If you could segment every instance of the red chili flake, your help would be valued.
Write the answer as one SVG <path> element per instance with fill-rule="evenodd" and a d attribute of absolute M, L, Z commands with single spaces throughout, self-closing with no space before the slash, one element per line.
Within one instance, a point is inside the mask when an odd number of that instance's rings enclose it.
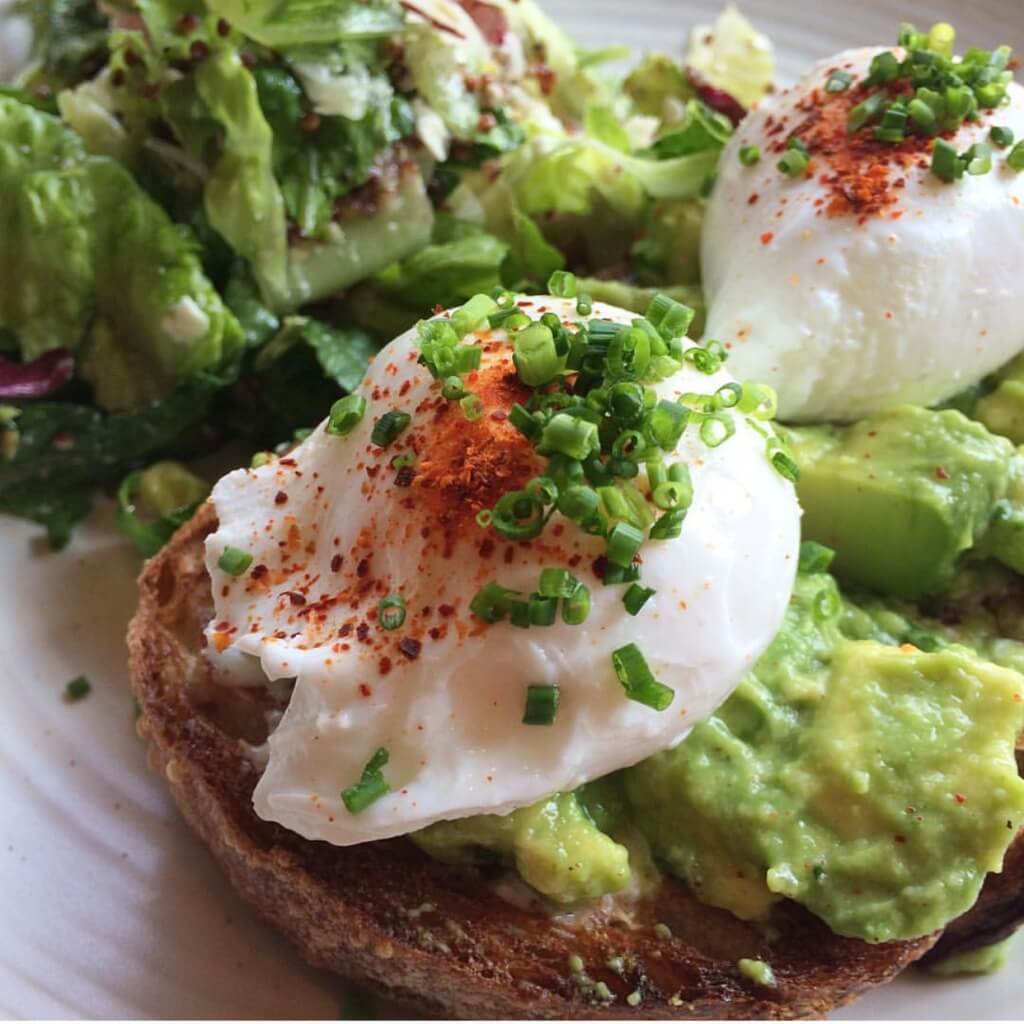
<path fill-rule="evenodd" d="M 368 575 L 370 566 L 370 558 L 364 558 L 358 563 L 356 573 L 359 578 L 364 578 Z"/>
<path fill-rule="evenodd" d="M 592 571 L 596 578 L 603 580 L 608 566 L 608 561 L 605 555 L 599 555 L 594 561 L 592 565 Z"/>
<path fill-rule="evenodd" d="M 364 683 L 359 683 L 359 691 L 362 696 L 366 698 L 370 697 L 372 693 L 372 689 L 368 684 Z"/>
<path fill-rule="evenodd" d="M 314 111 L 310 111 L 301 118 L 300 123 L 302 130 L 308 133 L 316 132 L 321 127 L 321 118 L 319 114 Z"/>
<path fill-rule="evenodd" d="M 387 675 L 391 670 L 392 666 L 392 662 L 390 658 L 385 656 L 380 659 L 378 667 L 379 673 L 382 675 Z"/>
<path fill-rule="evenodd" d="M 369 625 L 365 622 L 361 622 L 356 629 L 356 638 L 361 643 L 366 643 L 369 637 L 370 629 Z"/>
<path fill-rule="evenodd" d="M 291 591 L 286 593 L 286 595 L 293 606 L 303 606 L 307 603 L 305 596 L 297 592 Z"/>
<path fill-rule="evenodd" d="M 278 491 L 275 496 L 274 500 L 276 505 L 282 505 L 287 503 L 288 499 L 288 495 L 283 491 Z"/>
<path fill-rule="evenodd" d="M 217 23 L 217 32 L 221 37 L 225 37 L 231 33 L 231 25 L 226 19 L 220 18 Z"/>
<path fill-rule="evenodd" d="M 338 636 L 342 638 L 348 637 L 352 632 L 353 628 L 351 623 L 344 623 L 340 628 L 338 632 Z"/>
<path fill-rule="evenodd" d="M 898 844 L 905 844 L 907 840 L 905 836 L 897 834 L 893 837 L 895 842 Z"/>
<path fill-rule="evenodd" d="M 489 538 L 485 538 L 479 545 L 478 550 L 480 557 L 486 559 L 491 557 L 494 553 L 496 545 L 493 539 Z"/>
<path fill-rule="evenodd" d="M 279 459 L 279 465 L 292 467 L 297 466 L 296 459 L 289 457 Z"/>
<path fill-rule="evenodd" d="M 483 132 L 488 132 L 494 129 L 497 125 L 497 120 L 494 114 L 489 112 L 483 112 L 478 119 L 477 126 L 478 131 Z"/>
<path fill-rule="evenodd" d="M 126 78 L 124 71 L 121 69 L 116 69 L 111 77 L 112 84 L 115 88 L 119 88 L 124 85 Z"/>
<path fill-rule="evenodd" d="M 342 567 L 344 559 L 340 554 L 335 554 L 331 560 L 330 567 L 332 572 L 338 572 Z"/>
<path fill-rule="evenodd" d="M 248 70 L 252 70 L 258 66 L 258 59 L 254 54 L 244 51 L 240 55 L 240 59 L 244 67 Z"/>
<path fill-rule="evenodd" d="M 765 232 L 760 235 L 760 240 L 763 245 L 767 245 L 771 243 L 774 237 L 774 232 Z"/>
<path fill-rule="evenodd" d="M 198 63 L 206 59 L 209 54 L 209 47 L 203 40 L 195 40 L 190 47 L 189 54 L 192 61 Z"/>
<path fill-rule="evenodd" d="M 269 571 L 268 567 L 264 564 L 259 564 L 254 566 L 250 574 L 252 579 L 257 580 L 262 580 L 268 575 Z"/>
<path fill-rule="evenodd" d="M 513 560 L 514 556 L 514 548 L 510 546 L 507 546 L 504 552 L 503 559 L 506 564 L 511 564 Z"/>
<path fill-rule="evenodd" d="M 950 475 L 943 465 L 938 465 L 935 470 L 935 475 L 938 480 L 949 480 Z"/>
<path fill-rule="evenodd" d="M 439 304 L 435 304 L 432 310 L 433 315 L 438 316 L 442 315 L 445 311 L 445 307 Z"/>
<path fill-rule="evenodd" d="M 447 618 L 455 614 L 456 609 L 451 604 L 442 604 L 438 607 L 438 611 L 441 616 Z"/>
<path fill-rule="evenodd" d="M 177 24 L 178 31 L 183 34 L 190 34 L 198 29 L 200 25 L 200 18 L 194 13 L 186 13 L 179 18 Z"/>
<path fill-rule="evenodd" d="M 66 451 L 72 449 L 76 443 L 74 437 L 70 432 L 64 431 L 59 431 L 53 435 L 51 442 L 53 447 L 59 451 Z"/>
<path fill-rule="evenodd" d="M 962 793 L 956 792 L 958 793 L 954 793 L 954 799 L 958 804 L 962 805 L 967 802 L 967 798 Z"/>
<path fill-rule="evenodd" d="M 415 478 L 415 471 L 413 467 L 409 465 L 403 465 L 398 470 L 395 477 L 395 486 L 405 488 L 410 487 Z"/>
<path fill-rule="evenodd" d="M 759 200 L 759 193 L 752 193 L 747 200 L 748 205 L 756 205 Z"/>
<path fill-rule="evenodd" d="M 443 634 L 443 630 L 439 627 L 432 627 L 429 631 L 429 635 L 432 640 L 436 641 L 440 639 Z"/>
<path fill-rule="evenodd" d="M 422 645 L 420 641 L 413 638 L 406 637 L 401 640 L 398 646 L 401 653 L 411 660 L 417 659 L 421 653 Z"/>

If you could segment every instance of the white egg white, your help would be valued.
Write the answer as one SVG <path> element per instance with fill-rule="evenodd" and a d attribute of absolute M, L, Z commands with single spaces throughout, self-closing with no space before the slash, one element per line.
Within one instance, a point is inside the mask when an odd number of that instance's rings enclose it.
<path fill-rule="evenodd" d="M 695 498 L 679 539 L 644 543 L 642 581 L 658 592 L 635 618 L 622 607 L 624 586 L 603 586 L 593 567 L 605 544 L 557 514 L 533 542 L 510 544 L 475 524 L 471 485 L 464 502 L 454 499 L 468 469 L 452 464 L 450 480 L 436 453 L 454 437 L 489 441 L 492 455 L 518 436 L 483 387 L 484 415 L 472 424 L 440 397 L 440 385 L 417 360 L 417 334 L 410 330 L 377 355 L 360 390 L 369 405 L 362 423 L 347 437 L 331 436 L 322 424 L 289 458 L 230 474 L 213 491 L 220 526 L 206 544 L 217 612 L 209 630 L 210 648 L 258 657 L 268 679 L 297 678 L 288 710 L 269 740 L 269 762 L 254 795 L 257 813 L 307 837 L 344 845 L 404 834 L 437 821 L 481 813 L 502 813 L 634 763 L 677 742 L 726 698 L 778 630 L 791 591 L 799 547 L 799 513 L 793 487 L 771 467 L 763 438 L 739 416 L 735 436 L 711 450 L 689 429 L 676 454 L 691 467 Z M 529 595 L 544 567 L 569 567 L 591 590 L 593 606 L 585 624 L 529 628 L 479 622 L 467 607 L 483 583 L 493 580 Z M 638 644 L 656 677 L 676 691 L 671 707 L 661 713 L 627 698 L 613 670 L 611 652 L 630 642 Z M 384 774 L 391 791 L 359 814 L 349 814 L 340 797 L 379 747 L 390 753 Z M 469 338 L 484 349 L 481 377 L 500 382 L 512 372 L 510 347 L 503 332 L 484 330 Z M 558 684 L 561 704 L 552 727 L 522 724 L 527 685 Z M 657 389 L 662 396 L 713 391 L 731 379 L 724 371 L 707 377 L 689 366 Z M 375 420 L 391 408 L 411 413 L 413 424 L 390 448 L 381 451 L 369 440 Z M 381 630 L 376 607 L 386 593 L 402 593 L 409 612 L 402 629 Z M 252 553 L 253 565 L 238 579 L 221 572 L 217 562 L 228 545 Z M 573 300 L 538 297 L 522 301 L 528 314 L 553 309 L 567 322 L 578 321 Z M 416 477 L 400 487 L 393 457 L 416 451 Z M 596 303 L 593 315 L 628 324 L 634 314 Z"/>
<path fill-rule="evenodd" d="M 1024 257 L 1024 176 L 1006 166 L 1006 150 L 994 149 L 993 171 L 947 184 L 930 172 L 928 152 L 906 170 L 892 170 L 891 179 L 906 178 L 893 192 L 895 202 L 862 218 L 855 210 L 829 213 L 836 188 L 822 181 L 834 172 L 828 154 L 813 154 L 813 174 L 793 179 L 780 172 L 775 147 L 805 119 L 808 99 L 837 67 L 862 80 L 880 47 L 847 51 L 818 64 L 799 84 L 765 101 L 743 121 L 723 153 L 717 185 L 708 206 L 702 242 L 703 275 L 709 307 L 706 333 L 731 348 L 730 370 L 740 378 L 763 380 L 777 389 L 781 420 L 854 420 L 903 402 L 929 405 L 944 400 L 997 369 L 1024 347 L 1020 270 Z M 1006 125 L 1024 139 L 1024 89 L 1011 83 L 1009 104 L 962 126 L 951 140 L 961 153 L 975 142 L 987 142 L 991 125 Z M 762 161 L 752 168 L 740 164 L 739 149 L 759 146 Z"/>

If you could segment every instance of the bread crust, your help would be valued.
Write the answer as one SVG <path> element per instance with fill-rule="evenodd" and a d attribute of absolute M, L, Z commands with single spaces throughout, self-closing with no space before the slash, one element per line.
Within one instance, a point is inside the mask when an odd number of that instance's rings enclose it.
<path fill-rule="evenodd" d="M 837 936 L 798 905 L 782 902 L 772 919 L 773 939 L 724 911 L 701 905 L 680 882 L 666 879 L 653 899 L 636 906 L 628 925 L 613 915 L 592 915 L 578 922 L 519 907 L 498 896 L 490 880 L 437 864 L 403 838 L 344 848 L 306 839 L 255 816 L 250 799 L 259 773 L 242 740 L 258 738 L 266 707 L 253 692 L 219 686 L 202 653 L 203 629 L 212 614 L 210 582 L 203 563 L 203 541 L 216 525 L 215 511 L 208 503 L 141 572 L 139 606 L 128 633 L 132 683 L 140 707 L 139 730 L 183 815 L 217 858 L 235 889 L 293 942 L 310 963 L 332 970 L 421 1013 L 457 1018 L 774 1019 L 820 1017 L 869 988 L 885 982 L 926 953 L 938 937 L 876 945 Z M 763 958 L 773 969 L 778 987 L 768 989 L 747 979 L 736 966 L 740 957 Z M 585 972 L 570 970 L 570 957 L 580 957 Z"/>

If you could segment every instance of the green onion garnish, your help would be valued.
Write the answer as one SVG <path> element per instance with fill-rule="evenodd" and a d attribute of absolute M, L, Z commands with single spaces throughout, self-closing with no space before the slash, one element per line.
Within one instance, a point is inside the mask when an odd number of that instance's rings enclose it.
<path fill-rule="evenodd" d="M 799 465 L 783 447 L 772 447 L 770 451 L 770 461 L 774 469 L 782 476 L 791 482 L 795 483 L 799 480 L 800 474 Z"/>
<path fill-rule="evenodd" d="M 677 402 L 662 398 L 651 412 L 648 424 L 648 431 L 654 443 L 666 451 L 674 451 L 689 421 L 689 409 Z M 702 351 L 696 348 L 692 351 Z"/>
<path fill-rule="evenodd" d="M 92 687 L 89 681 L 84 675 L 80 675 L 67 683 L 64 688 L 64 699 L 68 702 L 75 702 L 80 700 L 87 696 L 91 691 Z"/>
<path fill-rule="evenodd" d="M 571 625 L 580 625 L 587 619 L 591 606 L 591 594 L 589 588 L 580 583 L 572 594 L 563 598 L 562 609 L 562 616 L 565 623 Z"/>
<path fill-rule="evenodd" d="M 984 143 L 979 142 L 970 146 L 960 159 L 964 162 L 966 173 L 976 176 L 989 173 L 992 167 L 992 152 L 990 147 Z"/>
<path fill-rule="evenodd" d="M 411 415 L 405 412 L 395 410 L 391 410 L 380 417 L 375 423 L 371 435 L 371 443 L 380 448 L 385 449 L 391 445 L 411 423 Z"/>
<path fill-rule="evenodd" d="M 740 148 L 738 154 L 740 163 L 746 167 L 752 167 L 759 163 L 761 156 L 759 147 L 755 145 L 745 145 Z"/>
<path fill-rule="evenodd" d="M 877 117 L 884 107 L 886 97 L 884 93 L 876 93 L 869 96 L 861 103 L 850 110 L 847 120 L 847 131 L 852 134 Z"/>
<path fill-rule="evenodd" d="M 609 562 L 624 568 L 632 566 L 634 560 L 643 542 L 644 537 L 643 532 L 629 523 L 620 521 L 613 528 L 607 537 L 606 546 L 606 556 Z"/>
<path fill-rule="evenodd" d="M 837 591 L 833 585 L 828 585 L 816 594 L 813 603 L 813 611 L 815 619 L 820 622 L 824 622 L 836 616 L 841 610 L 841 600 Z"/>
<path fill-rule="evenodd" d="M 802 574 L 818 574 L 827 572 L 835 556 L 835 551 L 814 541 L 805 541 L 800 544 L 798 571 Z"/>
<path fill-rule="evenodd" d="M 405 623 L 407 611 L 405 599 L 401 594 L 391 594 L 381 599 L 378 606 L 378 614 L 379 622 L 382 628 L 390 631 L 398 629 Z"/>
<path fill-rule="evenodd" d="M 956 148 L 944 139 L 937 138 L 934 144 L 931 169 L 934 174 L 945 182 L 952 182 L 963 176 L 964 166 L 959 157 Z"/>
<path fill-rule="evenodd" d="M 783 154 L 778 163 L 778 169 L 788 176 L 795 177 L 805 173 L 809 163 L 809 157 L 805 145 L 800 148 L 791 145 Z"/>
<path fill-rule="evenodd" d="M 907 115 L 925 134 L 931 135 L 936 133 L 938 121 L 937 116 L 934 108 L 921 97 L 914 97 L 907 106 Z"/>
<path fill-rule="evenodd" d="M 442 395 L 446 400 L 453 401 L 462 399 L 466 394 L 464 383 L 461 377 L 457 376 L 452 376 L 445 379 L 442 389 Z"/>
<path fill-rule="evenodd" d="M 248 569 L 253 560 L 252 553 L 228 545 L 224 550 L 217 563 L 220 570 L 234 577 L 238 577 Z"/>
<path fill-rule="evenodd" d="M 683 523 L 689 508 L 676 508 L 665 512 L 650 529 L 649 535 L 652 540 L 665 540 L 678 538 L 681 533 Z"/>
<path fill-rule="evenodd" d="M 900 73 L 900 62 L 894 53 L 890 51 L 885 51 L 872 58 L 865 84 L 869 86 L 888 83 L 896 79 Z"/>
<path fill-rule="evenodd" d="M 583 461 L 601 449 L 597 424 L 565 413 L 557 413 L 542 429 L 538 451 L 544 454 L 560 453 L 576 460 Z"/>
<path fill-rule="evenodd" d="M 1006 158 L 1006 162 L 1009 167 L 1015 171 L 1019 172 L 1024 171 L 1024 141 L 1017 143 L 1010 151 Z"/>
<path fill-rule="evenodd" d="M 690 327 L 696 314 L 694 309 L 681 303 L 662 293 L 658 293 L 652 299 L 645 314 L 645 319 L 650 322 L 661 336 L 667 340 L 682 338 Z"/>
<path fill-rule="evenodd" d="M 990 131 L 989 135 L 993 144 L 1001 148 L 1004 148 L 1011 145 L 1014 140 L 1014 133 L 1012 129 L 1004 126 L 993 126 Z"/>
<path fill-rule="evenodd" d="M 554 623 L 557 609 L 557 598 L 544 596 L 540 594 L 532 594 L 528 602 L 528 618 L 530 626 L 549 626 Z"/>
<path fill-rule="evenodd" d="M 480 418 L 483 413 L 483 403 L 477 394 L 466 394 L 459 402 L 460 408 L 465 418 L 470 421 L 474 421 Z"/>
<path fill-rule="evenodd" d="M 674 697 L 674 690 L 656 680 L 639 648 L 634 644 L 629 644 L 613 652 L 612 659 L 614 670 L 628 698 L 659 711 L 667 710 Z"/>
<path fill-rule="evenodd" d="M 567 598 L 573 595 L 581 585 L 580 581 L 568 570 L 559 568 L 548 568 L 541 571 L 538 587 L 538 593 L 544 597 L 559 598 Z"/>
<path fill-rule="evenodd" d="M 558 686 L 546 684 L 530 684 L 527 688 L 527 695 L 522 722 L 527 725 L 551 726 L 554 722 L 557 714 L 560 692 Z"/>
<path fill-rule="evenodd" d="M 461 338 L 475 330 L 489 317 L 498 311 L 498 304 L 489 296 L 482 294 L 476 294 L 460 308 L 452 313 L 450 324 L 457 337 Z"/>
<path fill-rule="evenodd" d="M 525 490 L 506 493 L 499 500 L 492 511 L 491 527 L 506 539 L 514 541 L 528 540 L 539 535 L 546 521 L 544 503 L 535 495 Z"/>
<path fill-rule="evenodd" d="M 710 448 L 718 447 L 732 436 L 735 432 L 735 423 L 731 417 L 723 413 L 718 413 L 707 416 L 702 422 L 700 428 L 700 435 L 703 442 Z"/>
<path fill-rule="evenodd" d="M 575 298 L 577 294 L 577 280 L 574 274 L 559 270 L 552 273 L 548 280 L 547 288 L 550 295 L 561 298 Z"/>
<path fill-rule="evenodd" d="M 365 414 L 367 406 L 366 398 L 357 394 L 350 394 L 335 402 L 330 411 L 326 429 L 327 433 L 336 436 L 344 436 L 350 434 L 361 421 Z"/>
<path fill-rule="evenodd" d="M 474 597 L 470 603 L 470 611 L 484 622 L 493 623 L 501 621 L 510 611 L 514 603 L 520 600 L 520 595 L 515 591 L 504 587 L 492 581 L 484 585 Z"/>
<path fill-rule="evenodd" d="M 389 763 L 389 752 L 384 748 L 379 748 L 370 759 L 363 770 L 360 781 L 342 790 L 341 797 L 347 810 L 352 814 L 358 814 L 389 792 L 389 787 L 383 776 L 382 769 Z"/>
<path fill-rule="evenodd" d="M 835 70 L 830 75 L 825 85 L 825 89 L 826 93 L 837 93 L 845 91 L 849 88 L 853 81 L 853 77 L 850 73 L 840 70 Z"/>
<path fill-rule="evenodd" d="M 530 387 L 542 386 L 552 381 L 563 371 L 564 363 L 557 352 L 554 336 L 550 328 L 542 323 L 533 323 L 517 334 L 513 342 L 514 360 L 517 372 L 521 380 Z"/>
<path fill-rule="evenodd" d="M 623 603 L 627 612 L 632 616 L 636 616 L 647 602 L 656 592 L 654 589 L 641 585 L 638 583 L 633 583 L 624 594 L 623 599 Z"/>

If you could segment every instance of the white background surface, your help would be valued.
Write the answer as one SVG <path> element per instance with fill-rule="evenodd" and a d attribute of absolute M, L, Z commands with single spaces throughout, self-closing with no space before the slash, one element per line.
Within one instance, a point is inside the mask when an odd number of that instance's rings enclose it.
<path fill-rule="evenodd" d="M 0 517 L 0 1013 L 8 1017 L 339 1017 L 340 981 L 308 968 L 234 896 L 209 856 L 182 823 L 158 779 L 148 774 L 133 726 L 133 709 L 127 686 L 123 634 L 134 603 L 135 558 L 114 532 L 108 509 L 77 533 L 71 549 L 59 556 L 48 555 L 34 527 Z M 806 63 L 848 46 L 893 41 L 899 20 L 928 24 L 943 17 L 957 24 L 964 45 L 1012 44 L 1024 50 L 1024 5 L 1021 1 L 823 0 L 813 4 L 747 0 L 741 6 L 776 43 L 782 78 L 793 78 Z M 995 978 L 937 980 L 911 975 L 869 995 L 840 1018 L 1012 1018 L 1024 1015 L 1024 940 L 1010 966 Z M 688 26 L 709 19 L 719 4 L 660 0 L 548 0 L 547 7 L 585 44 L 624 43 L 639 48 L 681 49 Z M 63 683 L 82 672 L 93 681 L 93 695 L 72 707 L 61 702 Z"/>

